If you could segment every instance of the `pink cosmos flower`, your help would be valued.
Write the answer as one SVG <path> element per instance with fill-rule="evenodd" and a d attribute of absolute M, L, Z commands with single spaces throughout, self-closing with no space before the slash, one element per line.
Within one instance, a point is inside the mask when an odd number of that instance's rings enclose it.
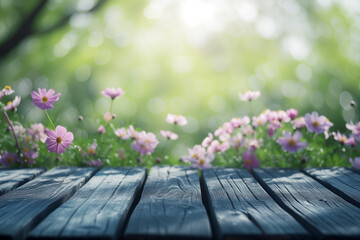
<path fill-rule="evenodd" d="M 195 167 L 201 169 L 205 169 L 210 168 L 212 167 L 211 163 L 214 159 L 214 155 L 210 153 L 205 153 L 204 155 L 196 159 L 193 159 L 191 162 L 193 167 Z"/>
<path fill-rule="evenodd" d="M 230 144 L 227 142 L 220 143 L 218 140 L 214 140 L 214 142 L 213 140 L 207 150 L 209 153 L 224 152 L 230 148 Z"/>
<path fill-rule="evenodd" d="M 281 122 L 289 122 L 291 120 L 287 113 L 285 111 L 281 110 L 280 109 L 277 113 L 277 120 Z"/>
<path fill-rule="evenodd" d="M 309 132 L 314 132 L 318 134 L 322 133 L 329 129 L 329 128 L 334 125 L 324 116 L 319 116 L 317 112 L 313 112 L 312 114 L 306 114 L 305 117 L 305 121 L 307 125 L 307 128 Z"/>
<path fill-rule="evenodd" d="M 291 133 L 288 131 L 284 131 L 283 133 L 283 137 L 280 137 L 277 141 L 277 143 L 281 145 L 284 151 L 288 151 L 292 153 L 296 152 L 297 151 L 306 147 L 306 143 L 305 142 L 301 142 L 299 141 L 302 136 L 302 134 L 300 131 L 296 131 L 292 137 Z"/>
<path fill-rule="evenodd" d="M 110 122 L 113 118 L 113 114 L 109 113 L 111 112 L 106 112 L 103 117 L 106 122 Z"/>
<path fill-rule="evenodd" d="M 205 158 L 206 152 L 205 148 L 199 145 L 195 145 L 192 149 L 190 148 L 188 148 L 189 155 L 187 156 L 182 157 L 181 160 L 184 162 L 195 162 L 202 158 Z"/>
<path fill-rule="evenodd" d="M 298 113 L 298 111 L 296 109 L 292 108 L 291 108 L 286 111 L 286 112 L 288 116 L 289 116 L 291 120 L 294 120 L 296 117 Z"/>
<path fill-rule="evenodd" d="M 92 160 L 87 162 L 86 164 L 89 166 L 94 167 L 98 167 L 102 165 L 102 162 L 98 159 L 96 160 Z"/>
<path fill-rule="evenodd" d="M 223 127 L 219 127 L 219 128 L 215 130 L 214 134 L 217 138 L 218 137 L 222 134 L 224 133 L 224 131 Z"/>
<path fill-rule="evenodd" d="M 45 134 L 45 130 L 44 126 L 40 123 L 36 124 L 32 124 L 30 129 L 28 129 L 28 133 L 32 138 L 36 142 L 40 140 L 41 142 L 45 143 L 46 139 L 47 139 L 47 135 Z"/>
<path fill-rule="evenodd" d="M 276 120 L 274 121 L 269 124 L 268 123 L 267 133 L 269 137 L 273 137 L 274 134 L 276 129 L 281 128 L 282 126 L 282 124 L 278 121 Z"/>
<path fill-rule="evenodd" d="M 134 128 L 132 125 L 130 125 L 127 131 L 128 135 L 133 139 L 137 139 L 139 134 L 138 133 Z"/>
<path fill-rule="evenodd" d="M 351 157 L 349 160 L 352 165 L 355 169 L 359 169 L 360 171 L 360 157 L 355 157 L 354 161 Z"/>
<path fill-rule="evenodd" d="M 251 135 L 254 131 L 253 127 L 249 125 L 245 125 L 247 126 L 243 129 L 242 130 L 245 135 Z"/>
<path fill-rule="evenodd" d="M 249 150 L 252 151 L 254 151 L 262 146 L 263 142 L 263 139 L 259 138 L 261 139 L 251 139 L 247 141 L 246 145 L 247 145 Z"/>
<path fill-rule="evenodd" d="M 11 110 L 15 110 L 19 105 L 21 100 L 21 98 L 22 97 L 16 96 L 14 100 L 12 102 L 10 101 L 7 103 L 4 109 L 5 109 L 5 111 Z"/>
<path fill-rule="evenodd" d="M 354 137 L 352 136 L 351 136 L 345 141 L 345 145 L 350 145 L 348 146 L 355 147 L 357 145 Z"/>
<path fill-rule="evenodd" d="M 162 136 L 166 138 L 168 140 L 174 140 L 178 139 L 178 135 L 177 134 L 170 131 L 166 131 L 162 130 L 160 132 Z"/>
<path fill-rule="evenodd" d="M 0 101 L 3 96 L 3 93 L 4 92 L 0 91 Z"/>
<path fill-rule="evenodd" d="M 98 145 L 96 142 L 93 142 L 89 147 L 88 145 L 88 149 L 87 147 L 89 155 L 94 155 L 96 153 L 96 149 Z"/>
<path fill-rule="evenodd" d="M 341 144 L 345 144 L 346 140 L 347 142 L 347 137 L 339 132 L 339 131 L 335 132 L 332 132 L 333 137 L 334 135 L 334 140 L 335 140 L 341 143 Z"/>
<path fill-rule="evenodd" d="M 245 94 L 239 93 L 239 96 L 240 100 L 245 101 L 251 101 L 257 99 L 259 96 L 260 98 L 261 93 L 258 91 L 247 91 Z"/>
<path fill-rule="evenodd" d="M 8 84 L 7 87 L 6 85 L 2 91 L 2 93 L 3 91 L 5 95 L 7 95 L 5 96 L 10 95 L 15 92 Z"/>
<path fill-rule="evenodd" d="M 136 142 L 131 145 L 131 147 L 142 155 L 149 154 L 151 154 L 154 150 L 155 148 L 158 144 L 159 143 L 156 138 L 155 134 L 151 133 L 146 133 L 145 131 L 141 131 L 143 132 L 140 132 L 137 139 L 136 138 Z"/>
<path fill-rule="evenodd" d="M 304 117 L 300 117 L 296 118 L 293 122 L 293 127 L 298 129 L 304 127 L 306 127 L 306 122 Z"/>
<path fill-rule="evenodd" d="M 242 156 L 243 160 L 244 167 L 250 171 L 252 171 L 253 168 L 256 168 L 260 166 L 260 163 L 255 154 L 251 153 L 251 151 L 245 151 Z"/>
<path fill-rule="evenodd" d="M 105 133 L 105 131 L 106 131 L 104 126 L 102 125 L 100 125 L 98 129 L 98 133 L 101 134 Z"/>
<path fill-rule="evenodd" d="M 187 124 L 187 121 L 185 117 L 181 115 L 169 114 L 168 114 L 166 118 L 166 121 L 171 124 L 177 124 L 181 126 L 183 126 Z"/>
<path fill-rule="evenodd" d="M 348 123 L 350 124 L 346 124 L 346 128 L 352 131 L 352 136 L 358 141 L 360 141 L 360 122 L 359 122 L 355 124 L 352 122 Z"/>
<path fill-rule="evenodd" d="M 244 145 L 244 139 L 241 133 L 236 134 L 234 137 L 231 138 L 231 143 L 234 147 L 237 150 Z"/>
<path fill-rule="evenodd" d="M 107 88 L 101 92 L 102 95 L 110 97 L 112 100 L 123 95 L 126 92 L 124 91 L 120 88 L 114 89 L 116 88 Z"/>
<path fill-rule="evenodd" d="M 124 140 L 126 140 L 130 138 L 130 136 L 128 134 L 126 129 L 124 128 L 119 128 L 121 129 L 116 129 L 114 133 L 115 133 L 115 135 Z"/>
<path fill-rule="evenodd" d="M 202 145 L 204 148 L 208 147 L 211 143 L 213 139 L 213 137 L 212 133 L 208 133 L 208 137 L 207 137 L 203 140 Z"/>
<path fill-rule="evenodd" d="M 47 92 L 45 88 L 43 89 L 38 88 L 38 92 L 32 91 L 31 94 L 32 99 L 34 104 L 35 105 L 41 109 L 44 110 L 53 108 L 53 103 L 59 100 L 59 98 L 61 95 L 61 93 L 55 94 L 55 92 L 53 89 L 49 89 Z"/>
<path fill-rule="evenodd" d="M 227 133 L 223 132 L 225 133 L 223 133 L 219 136 L 219 140 L 223 142 L 230 142 L 231 140 L 231 135 Z"/>
<path fill-rule="evenodd" d="M 5 151 L 2 155 L 0 160 L 0 164 L 6 166 L 7 166 L 11 165 L 17 162 L 19 162 L 19 158 L 17 154 L 15 153 L 9 153 Z"/>
<path fill-rule="evenodd" d="M 230 123 L 231 123 L 234 129 L 237 128 L 241 127 L 243 125 L 249 124 L 250 122 L 250 118 L 247 116 L 240 118 L 235 118 L 231 119 Z"/>
<path fill-rule="evenodd" d="M 66 149 L 68 147 L 72 144 L 74 137 L 72 133 L 71 132 L 67 132 L 66 128 L 62 126 L 57 126 L 55 130 L 56 131 L 50 130 L 48 132 L 48 137 L 46 141 L 47 149 L 51 152 L 59 153 L 63 153 Z"/>
<path fill-rule="evenodd" d="M 26 129 L 21 125 L 14 125 L 13 127 L 15 134 L 19 136 L 24 137 L 26 133 Z"/>
<path fill-rule="evenodd" d="M 265 110 L 264 114 L 265 114 L 269 122 L 279 121 L 278 120 L 278 113 L 275 111 L 271 111 L 267 109 L 268 110 Z"/>
<path fill-rule="evenodd" d="M 260 114 L 257 118 L 255 115 L 252 119 L 253 126 L 257 126 L 264 125 L 267 121 L 267 119 L 265 115 L 264 114 Z"/>
<path fill-rule="evenodd" d="M 223 132 L 226 133 L 231 134 L 234 130 L 234 129 L 233 125 L 229 122 L 225 122 L 222 127 Z"/>

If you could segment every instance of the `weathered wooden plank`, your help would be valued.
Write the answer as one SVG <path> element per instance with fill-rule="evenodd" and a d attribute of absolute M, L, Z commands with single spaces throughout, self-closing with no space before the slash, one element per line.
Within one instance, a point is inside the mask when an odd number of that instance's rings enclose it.
<path fill-rule="evenodd" d="M 140 201 L 130 218 L 125 233 L 125 239 L 210 239 L 212 235 L 210 225 L 205 208 L 202 203 L 198 174 L 197 170 L 186 167 L 176 166 L 172 167 L 162 166 L 152 168 L 146 181 Z"/>
<path fill-rule="evenodd" d="M 10 191 L 29 181 L 40 174 L 44 172 L 46 170 L 43 168 L 29 168 L 27 169 L 1 169 L 0 172 L 0 195 L 1 195 Z"/>
<path fill-rule="evenodd" d="M 254 239 L 263 238 L 268 239 L 272 238 L 281 239 L 301 239 L 310 238 L 310 234 L 289 214 L 284 210 L 273 200 L 253 177 L 245 170 L 225 168 L 218 168 L 203 170 L 204 189 L 207 193 L 207 200 L 210 211 L 211 220 L 214 226 L 215 233 L 218 239 Z"/>
<path fill-rule="evenodd" d="M 74 238 L 83 239 L 118 239 L 126 218 L 142 187 L 146 177 L 146 168 L 105 168 L 100 171 L 94 176 L 78 191 L 69 200 L 54 211 L 30 233 L 30 239 L 38 239 L 42 238 L 47 239 Z"/>
<path fill-rule="evenodd" d="M 75 191 L 80 187 L 91 177 L 95 170 L 94 168 L 55 168 L 12 191 L 0 196 L 0 238 L 19 239 L 24 239 L 29 231 L 45 217 L 62 203 L 72 196 Z"/>
<path fill-rule="evenodd" d="M 360 208 L 360 174 L 350 170 L 350 169 L 335 167 L 336 168 L 318 169 L 312 168 L 308 169 L 304 169 L 304 172 L 308 174 L 314 178 L 332 191 L 340 196 Z"/>
<path fill-rule="evenodd" d="M 257 169 L 253 172 L 255 177 L 261 184 L 280 205 L 290 213 L 318 238 L 335 239 L 351 238 L 356 239 L 360 239 L 360 209 L 345 200 L 332 192 L 316 181 L 312 178 L 299 171 L 288 169 Z"/>

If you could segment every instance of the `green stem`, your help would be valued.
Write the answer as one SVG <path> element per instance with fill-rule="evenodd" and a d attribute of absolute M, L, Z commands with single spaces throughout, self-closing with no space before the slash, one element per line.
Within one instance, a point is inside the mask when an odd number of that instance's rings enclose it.
<path fill-rule="evenodd" d="M 111 113 L 113 104 L 113 98 L 111 101 L 110 108 L 109 112 Z"/>
<path fill-rule="evenodd" d="M 46 109 L 44 110 L 50 123 L 51 123 L 53 129 L 55 130 L 55 126 L 52 121 Z"/>
<path fill-rule="evenodd" d="M 16 148 L 18 153 L 19 157 L 21 156 L 21 152 L 18 141 L 17 137 L 14 130 L 13 125 L 10 119 L 5 110 L 3 111 L 5 112 L 3 112 L 6 119 L 9 125 L 14 137 L 15 141 Z"/>

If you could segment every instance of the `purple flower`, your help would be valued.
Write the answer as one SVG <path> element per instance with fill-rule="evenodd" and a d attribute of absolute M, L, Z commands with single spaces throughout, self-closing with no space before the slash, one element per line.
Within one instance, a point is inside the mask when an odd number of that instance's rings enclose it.
<path fill-rule="evenodd" d="M 55 92 L 53 89 L 49 89 L 47 92 L 45 88 L 43 89 L 38 88 L 38 92 L 32 91 L 31 94 L 32 99 L 34 104 L 42 110 L 49 109 L 53 108 L 53 103 L 59 100 L 59 98 L 61 95 L 61 93 L 55 94 Z"/>
<path fill-rule="evenodd" d="M 5 86 L 3 90 L 1 91 L 3 91 L 5 95 L 10 95 L 15 92 L 8 84 L 7 86 Z"/>
<path fill-rule="evenodd" d="M 288 151 L 292 153 L 296 152 L 297 151 L 306 147 L 306 143 L 305 142 L 301 142 L 299 141 L 302 136 L 302 134 L 300 131 L 296 131 L 292 137 L 291 133 L 288 131 L 284 131 L 283 133 L 283 137 L 280 137 L 276 142 L 282 146 L 284 151 Z"/>
<path fill-rule="evenodd" d="M 14 164 L 15 162 L 19 162 L 19 158 L 17 154 L 15 153 L 9 153 L 5 151 L 2 155 L 0 160 L 0 164 L 6 166 L 8 166 Z"/>
<path fill-rule="evenodd" d="M 245 101 L 251 101 L 258 98 L 259 96 L 260 98 L 261 93 L 258 91 L 247 91 L 245 94 L 239 93 L 239 96 L 240 100 Z"/>
<path fill-rule="evenodd" d="M 25 163 L 29 164 L 27 165 L 31 165 L 35 164 L 34 158 L 35 160 L 38 156 L 39 155 L 35 152 L 31 150 L 30 151 L 28 147 L 24 147 L 24 149 L 23 150 Z"/>
<path fill-rule="evenodd" d="M 324 116 L 319 116 L 317 112 L 313 112 L 312 114 L 306 114 L 305 117 L 305 121 L 307 125 L 307 128 L 309 132 L 314 132 L 318 134 L 322 133 L 329 129 L 329 128 L 334 125 Z"/>
<path fill-rule="evenodd" d="M 354 161 L 351 157 L 349 160 L 352 165 L 355 169 L 359 169 L 360 171 L 360 157 L 355 157 Z"/>
<path fill-rule="evenodd" d="M 346 128 L 352 131 L 352 136 L 358 141 L 360 141 L 360 122 L 359 122 L 355 124 L 353 124 L 353 122 L 348 123 L 350 124 L 346 124 Z"/>
<path fill-rule="evenodd" d="M 0 91 L 0 101 L 3 96 L 3 93 L 4 92 Z"/>
<path fill-rule="evenodd" d="M 249 150 L 252 151 L 254 151 L 262 146 L 263 142 L 263 140 L 261 137 L 259 140 L 255 139 L 249 139 L 246 144 L 247 145 Z"/>
<path fill-rule="evenodd" d="M 11 101 L 7 103 L 7 105 L 5 107 L 5 111 L 11 110 L 15 110 L 18 106 L 20 104 L 21 98 L 21 97 L 16 96 L 14 100 L 11 103 Z"/>
<path fill-rule="evenodd" d="M 289 116 L 291 120 L 294 120 L 296 117 L 298 113 L 299 112 L 295 109 L 291 108 L 286 111 L 286 112 L 288 116 Z"/>
<path fill-rule="evenodd" d="M 256 156 L 257 155 L 253 154 L 249 151 L 245 151 L 242 156 L 243 160 L 244 167 L 248 169 L 250 171 L 254 168 L 259 167 L 260 165 L 259 161 Z"/>
<path fill-rule="evenodd" d="M 171 124 L 177 124 L 181 126 L 186 125 L 187 123 L 187 121 L 185 117 L 181 115 L 172 114 L 168 114 L 166 118 L 166 121 Z"/>
<path fill-rule="evenodd" d="M 102 165 L 102 162 L 98 159 L 96 160 L 92 160 L 85 163 L 89 166 L 95 167 L 98 167 Z"/>
<path fill-rule="evenodd" d="M 36 142 L 40 140 L 41 142 L 45 143 L 46 139 L 47 139 L 47 135 L 45 134 L 45 130 L 44 126 L 40 123 L 36 124 L 32 124 L 30 129 L 28 129 L 28 133 L 32 138 Z"/>
<path fill-rule="evenodd" d="M 154 150 L 155 148 L 158 144 L 159 143 L 156 138 L 155 134 L 151 133 L 146 133 L 145 131 L 141 131 L 143 132 L 140 132 L 137 139 L 136 138 L 136 142 L 131 145 L 131 147 L 142 155 L 149 154 L 151 154 Z"/>
<path fill-rule="evenodd" d="M 350 136 L 345 142 L 345 144 L 351 146 L 351 147 L 355 147 L 357 145 L 354 137 L 352 136 Z"/>
<path fill-rule="evenodd" d="M 121 128 L 114 131 L 115 135 L 124 140 L 126 140 L 130 138 L 130 136 L 128 134 L 126 129 L 125 128 Z"/>
<path fill-rule="evenodd" d="M 116 88 L 106 88 L 105 90 L 101 92 L 102 95 L 110 97 L 112 100 L 123 95 L 126 92 L 124 91 L 120 88 L 114 89 Z"/>
<path fill-rule="evenodd" d="M 55 130 L 56 131 L 50 130 L 48 132 L 48 137 L 46 141 L 47 148 L 50 152 L 63 153 L 66 149 L 66 148 L 72 144 L 74 137 L 72 133 L 71 132 L 67 132 L 66 128 L 62 126 L 57 126 Z"/>
<path fill-rule="evenodd" d="M 260 114 L 257 118 L 255 115 L 252 119 L 253 126 L 258 126 L 263 125 L 267 122 L 267 118 L 266 118 L 265 114 Z"/>
<path fill-rule="evenodd" d="M 169 140 L 175 140 L 179 137 L 178 136 L 177 134 L 170 131 L 166 131 L 162 130 L 160 132 L 162 136 Z"/>

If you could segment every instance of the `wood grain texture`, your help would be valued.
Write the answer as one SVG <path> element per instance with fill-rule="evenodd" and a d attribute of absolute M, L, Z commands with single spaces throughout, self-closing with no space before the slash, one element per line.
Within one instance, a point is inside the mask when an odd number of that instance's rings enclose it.
<path fill-rule="evenodd" d="M 312 178 L 297 170 L 285 169 L 255 169 L 254 176 L 275 200 L 285 209 L 290 213 L 318 238 L 333 239 L 343 239 L 345 238 L 360 239 L 360 209 L 343 199 L 326 188 L 321 184 Z"/>
<path fill-rule="evenodd" d="M 12 191 L 0 196 L 0 238 L 19 239 L 24 239 L 29 231 L 45 217 L 62 203 L 71 197 L 76 190 L 80 187 L 91 177 L 95 170 L 94 168 L 55 168 Z"/>
<path fill-rule="evenodd" d="M 319 169 L 315 168 L 304 169 L 303 171 L 311 176 L 335 193 L 360 208 L 360 174 L 357 173 L 349 169 L 336 167 L 336 168 Z"/>
<path fill-rule="evenodd" d="M 29 181 L 40 174 L 44 172 L 46 170 L 43 168 L 29 168 L 27 169 L 1 169 L 0 172 L 0 195 L 4 194 L 14 189 Z"/>
<path fill-rule="evenodd" d="M 160 166 L 152 168 L 146 181 L 140 201 L 130 218 L 124 235 L 125 239 L 211 239 L 211 229 L 206 210 L 202 203 L 198 172 L 194 169 L 180 166 L 169 167 L 165 166 Z"/>
<path fill-rule="evenodd" d="M 146 172 L 146 168 L 104 168 L 94 176 L 78 191 L 69 200 L 54 211 L 30 233 L 30 239 L 61 239 L 65 238 L 92 239 L 117 239 L 120 235 L 122 229 L 126 218 L 145 180 Z"/>
<path fill-rule="evenodd" d="M 250 173 L 244 170 L 225 168 L 217 168 L 211 169 L 203 170 L 204 189 L 207 193 L 207 199 L 211 214 L 211 220 L 214 225 L 214 229 L 217 239 L 256 239 L 260 238 L 269 239 L 301 239 L 310 238 L 310 234 L 289 214 L 278 205 L 265 191 L 256 180 L 252 177 Z"/>

